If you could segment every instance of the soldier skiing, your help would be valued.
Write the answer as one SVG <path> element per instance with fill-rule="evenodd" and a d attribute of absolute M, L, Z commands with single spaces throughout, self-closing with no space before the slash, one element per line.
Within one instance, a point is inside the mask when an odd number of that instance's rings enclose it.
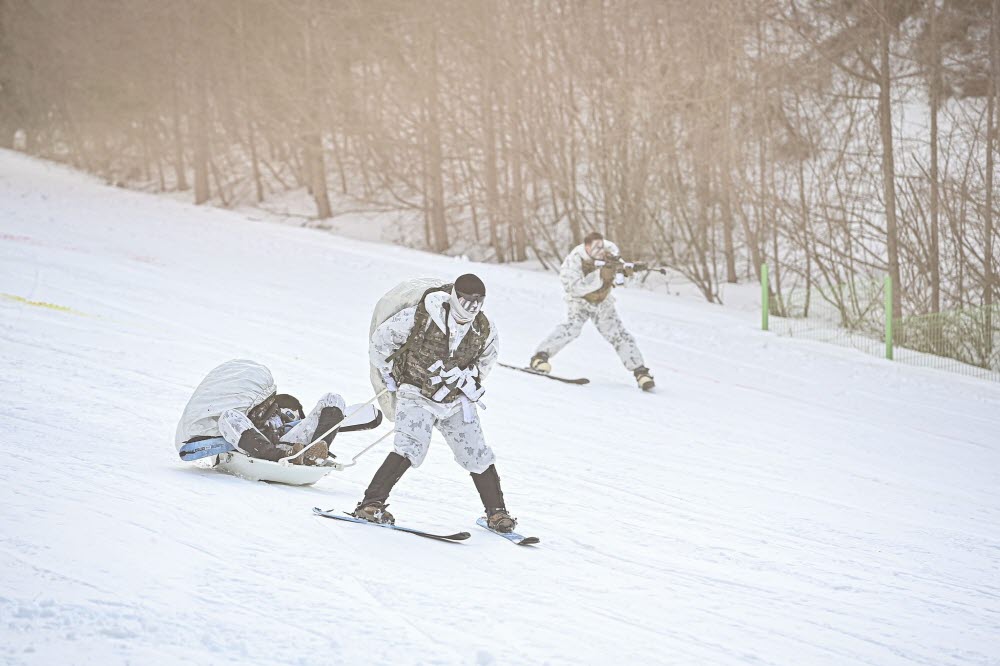
<path fill-rule="evenodd" d="M 637 266 L 622 261 L 617 245 L 603 238 L 599 232 L 593 232 L 584 237 L 584 242 L 573 249 L 562 263 L 559 274 L 566 294 L 567 320 L 558 326 L 539 344 L 530 362 L 530 368 L 546 374 L 551 371 L 550 359 L 577 337 L 588 320 L 593 321 L 598 331 L 615 349 L 625 367 L 633 373 L 639 387 L 648 391 L 654 387 L 654 381 L 634 338 L 625 328 L 616 310 L 612 289 L 634 273 Z"/>
<path fill-rule="evenodd" d="M 415 304 L 400 310 L 379 324 L 377 319 L 382 303 L 392 295 L 392 290 L 377 306 L 369 350 L 374 383 L 380 381 L 394 394 L 396 427 L 394 448 L 377 471 L 352 515 L 371 522 L 395 524 L 394 517 L 386 510 L 388 495 L 407 469 L 419 467 L 427 455 L 433 428 L 437 427 L 452 450 L 456 462 L 470 473 L 484 505 L 489 528 L 502 533 L 512 533 L 516 523 L 506 510 L 493 452 L 484 439 L 476 404 L 484 392 L 483 383 L 497 360 L 498 344 L 496 328 L 482 310 L 486 289 L 481 279 L 472 274 L 464 274 L 451 285 L 435 286 L 420 292 Z M 412 292 L 413 284 L 403 283 L 396 290 L 407 288 Z"/>

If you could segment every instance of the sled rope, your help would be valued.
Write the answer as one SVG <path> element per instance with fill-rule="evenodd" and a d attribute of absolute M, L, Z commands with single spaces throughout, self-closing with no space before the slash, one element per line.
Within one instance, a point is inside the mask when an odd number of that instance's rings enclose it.
<path fill-rule="evenodd" d="M 348 419 L 389 391 L 385 389 L 375 395 L 363 404 L 359 405 L 335 425 L 320 435 L 313 441 L 297 453 L 279 459 L 278 463 L 284 465 L 289 465 L 292 458 L 297 458 L 304 455 L 310 448 L 319 443 L 329 434 L 339 430 L 342 424 L 348 421 Z M 349 465 L 344 465 L 337 469 L 348 466 Z"/>

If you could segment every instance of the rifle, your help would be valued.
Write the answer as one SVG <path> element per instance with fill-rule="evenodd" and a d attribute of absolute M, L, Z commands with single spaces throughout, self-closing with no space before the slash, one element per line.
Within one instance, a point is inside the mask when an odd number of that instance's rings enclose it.
<path fill-rule="evenodd" d="M 612 255 L 603 260 L 595 260 L 594 265 L 600 269 L 606 266 L 612 267 L 614 274 L 613 284 L 617 286 L 623 285 L 626 277 L 631 277 L 633 274 L 641 272 L 657 272 L 666 276 L 666 268 L 659 266 L 651 266 L 644 262 L 633 262 L 627 261 L 619 256 Z"/>

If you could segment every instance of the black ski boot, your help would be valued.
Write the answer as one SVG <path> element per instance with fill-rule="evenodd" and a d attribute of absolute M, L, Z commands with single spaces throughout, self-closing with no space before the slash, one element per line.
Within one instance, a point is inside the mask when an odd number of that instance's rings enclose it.
<path fill-rule="evenodd" d="M 505 509 L 500 508 L 494 510 L 492 513 L 488 512 L 487 523 L 490 529 L 502 533 L 508 533 L 513 532 L 516 525 L 516 519 L 511 516 Z"/>
<path fill-rule="evenodd" d="M 370 522 L 382 524 L 395 524 L 394 516 L 385 509 L 389 505 L 377 500 L 359 503 L 352 515 Z"/>
<path fill-rule="evenodd" d="M 317 426 L 311 441 L 315 441 L 319 435 L 325 433 L 339 423 L 344 419 L 344 414 L 342 410 L 337 407 L 324 407 L 320 413 Z M 332 443 L 339 429 L 325 435 L 323 439 L 329 447 Z"/>
<path fill-rule="evenodd" d="M 645 391 L 649 391 L 655 387 L 655 382 L 648 368 L 641 366 L 633 371 L 639 388 Z"/>
<path fill-rule="evenodd" d="M 385 503 L 391 490 L 405 472 L 411 465 L 410 460 L 392 451 L 377 471 L 365 492 L 364 500 L 360 501 L 352 515 L 370 522 L 385 524 L 394 524 L 394 518 L 391 513 L 387 512 Z"/>
<path fill-rule="evenodd" d="M 488 469 L 479 474 L 471 473 L 473 479 L 484 505 L 487 522 L 490 528 L 498 532 L 507 533 L 512 532 L 517 522 L 506 510 L 498 475 L 494 465 L 491 465 Z"/>
<path fill-rule="evenodd" d="M 309 466 L 321 466 L 325 465 L 328 458 L 334 458 L 329 452 L 327 443 L 323 440 L 311 446 L 302 454 L 290 460 L 291 464 L 299 464 Z M 309 445 L 296 443 L 292 446 L 293 452 L 298 453 L 304 450 Z"/>
<path fill-rule="evenodd" d="M 538 352 L 531 358 L 530 365 L 531 369 L 541 373 L 548 374 L 551 370 L 551 365 L 549 362 L 549 355 L 544 352 Z"/>

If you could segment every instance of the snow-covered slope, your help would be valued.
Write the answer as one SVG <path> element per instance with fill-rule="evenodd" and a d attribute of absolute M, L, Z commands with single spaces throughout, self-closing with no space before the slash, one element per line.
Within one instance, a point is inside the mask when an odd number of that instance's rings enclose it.
<path fill-rule="evenodd" d="M 402 277 L 478 272 L 488 284 L 487 309 L 500 325 L 503 359 L 522 363 L 563 313 L 557 278 L 504 266 L 476 265 L 393 247 L 346 240 L 326 233 L 254 222 L 232 213 L 104 187 L 87 177 L 12 153 L 0 153 L 0 662 L 11 664 L 157 663 L 448 664 L 761 663 L 790 664 L 997 663 L 1000 641 L 1000 386 L 759 332 L 754 315 L 642 291 L 620 292 L 618 303 L 660 385 L 656 393 L 643 395 L 593 328 L 554 361 L 557 372 L 591 377 L 590 386 L 570 386 L 497 367 L 488 383 L 484 428 L 495 449 L 508 503 L 524 532 L 543 538 L 535 549 L 517 548 L 474 526 L 480 507 L 473 484 L 437 438 L 425 465 L 406 474 L 390 500 L 398 521 L 412 526 L 473 532 L 468 542 L 450 544 L 313 517 L 311 507 L 351 509 L 389 448 L 387 443 L 309 489 L 254 483 L 182 463 L 171 446 L 174 427 L 191 390 L 208 370 L 227 358 L 248 357 L 270 366 L 280 387 L 309 403 L 330 389 L 355 402 L 369 398 L 365 340 L 372 304 Z M 334 449 L 349 458 L 384 430 L 344 435 Z"/>

